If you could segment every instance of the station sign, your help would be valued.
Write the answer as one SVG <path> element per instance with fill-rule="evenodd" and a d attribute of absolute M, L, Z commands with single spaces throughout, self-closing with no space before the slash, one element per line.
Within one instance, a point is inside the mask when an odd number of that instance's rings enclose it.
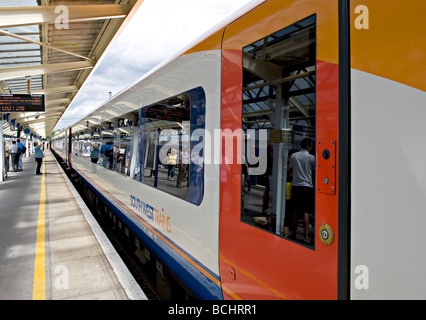
<path fill-rule="evenodd" d="M 42 94 L 0 94 L 0 112 L 6 112 L 4 113 L 15 112 L 45 112 L 45 96 Z"/>

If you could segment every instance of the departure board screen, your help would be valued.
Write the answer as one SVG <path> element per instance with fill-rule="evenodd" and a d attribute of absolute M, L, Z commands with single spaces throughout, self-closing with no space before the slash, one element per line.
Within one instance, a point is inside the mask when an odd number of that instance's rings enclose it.
<path fill-rule="evenodd" d="M 190 120 L 190 110 L 187 108 L 175 108 L 166 106 L 158 105 L 154 105 L 145 109 L 146 111 L 145 116 L 146 118 L 162 120 L 178 122 L 181 122 L 186 120 Z"/>
<path fill-rule="evenodd" d="M 0 112 L 45 112 L 45 100 L 44 95 L 40 94 L 0 94 Z"/>

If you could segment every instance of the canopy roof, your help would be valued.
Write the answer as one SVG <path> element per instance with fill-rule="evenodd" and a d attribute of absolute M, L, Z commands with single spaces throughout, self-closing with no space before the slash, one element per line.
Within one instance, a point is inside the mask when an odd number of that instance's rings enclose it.
<path fill-rule="evenodd" d="M 8 121 L 3 128 L 5 135 L 16 136 L 17 132 L 10 129 L 10 122 L 14 122 L 16 127 L 29 128 L 33 134 L 43 137 L 48 137 L 114 38 L 125 25 L 127 21 L 142 4 L 143 0 L 2 0 L 0 11 L 0 93 L 25 94 L 43 94 L 45 98 L 45 112 L 22 112 L 5 115 Z"/>

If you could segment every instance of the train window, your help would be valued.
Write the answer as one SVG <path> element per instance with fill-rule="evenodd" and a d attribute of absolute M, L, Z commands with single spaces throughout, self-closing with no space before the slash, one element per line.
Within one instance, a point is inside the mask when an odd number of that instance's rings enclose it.
<path fill-rule="evenodd" d="M 204 190 L 204 164 L 202 160 L 204 145 L 203 135 L 205 127 L 204 121 L 205 111 L 205 93 L 201 87 L 189 91 L 146 107 L 142 108 L 140 119 L 138 154 L 139 158 L 138 167 L 134 171 L 133 177 L 141 182 L 178 197 L 199 206 L 203 198 Z"/>
<path fill-rule="evenodd" d="M 94 165 L 98 165 L 110 170 L 118 172 L 125 175 L 130 175 L 130 166 L 132 154 L 131 150 L 132 142 L 135 138 L 133 132 L 133 128 L 138 116 L 138 112 L 124 115 L 120 118 L 117 118 L 91 126 L 87 123 L 82 130 L 82 126 L 73 128 L 74 133 L 72 143 L 72 155 L 83 159 L 92 162 L 92 172 L 96 173 L 100 173 Z"/>
<path fill-rule="evenodd" d="M 313 247 L 314 243 L 315 206 L 314 185 L 315 159 L 313 150 L 316 133 L 316 16 L 311 16 L 290 26 L 278 31 L 243 48 L 243 101 L 242 124 L 246 146 L 243 151 L 242 179 L 241 220 L 246 223 L 285 238 Z"/>

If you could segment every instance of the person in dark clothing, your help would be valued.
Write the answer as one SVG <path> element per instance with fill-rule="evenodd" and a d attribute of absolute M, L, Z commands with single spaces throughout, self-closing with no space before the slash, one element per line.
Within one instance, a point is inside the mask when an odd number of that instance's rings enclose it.
<path fill-rule="evenodd" d="M 35 159 L 37 163 L 36 172 L 37 175 L 41 174 L 41 171 L 40 171 L 43 159 L 45 155 L 44 156 L 44 152 L 41 147 L 36 140 L 34 143 L 34 145 Z"/>

